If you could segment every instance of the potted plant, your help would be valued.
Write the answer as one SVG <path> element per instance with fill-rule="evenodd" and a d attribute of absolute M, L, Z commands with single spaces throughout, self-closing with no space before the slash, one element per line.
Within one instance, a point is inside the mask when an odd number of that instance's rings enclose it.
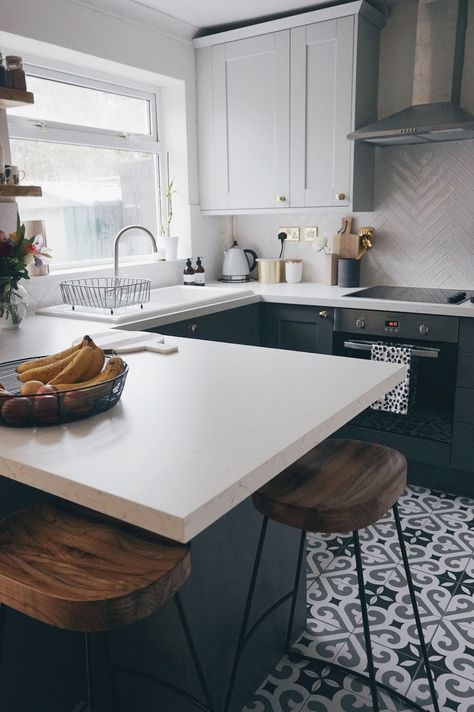
<path fill-rule="evenodd" d="M 171 235 L 171 224 L 173 217 L 173 195 L 175 191 L 174 184 L 174 177 L 170 181 L 169 162 L 169 153 L 167 153 L 167 167 L 166 171 L 167 181 L 166 186 L 160 190 L 161 203 L 160 222 L 160 234 L 165 246 L 165 260 L 172 260 L 177 259 L 178 241 L 178 236 Z"/>
<path fill-rule="evenodd" d="M 19 283 L 21 279 L 29 279 L 28 266 L 35 264 L 35 256 L 49 257 L 49 253 L 43 251 L 42 247 L 34 244 L 35 237 L 25 238 L 25 228 L 17 215 L 17 228 L 15 232 L 7 234 L 0 229 L 0 330 L 17 328 L 23 320 L 26 314 L 28 302 L 28 295 L 24 287 Z"/>

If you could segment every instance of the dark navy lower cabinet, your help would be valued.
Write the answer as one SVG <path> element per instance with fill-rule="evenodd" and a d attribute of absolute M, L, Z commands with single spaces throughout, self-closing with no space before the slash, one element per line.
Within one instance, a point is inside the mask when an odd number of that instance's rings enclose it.
<path fill-rule="evenodd" d="M 263 346 L 315 353 L 332 354 L 333 337 L 334 313 L 332 308 L 313 306 L 263 303 Z"/>
<path fill-rule="evenodd" d="M 465 318 L 460 320 L 456 387 L 451 458 L 451 466 L 474 473 L 474 319 Z"/>
<path fill-rule="evenodd" d="M 164 325 L 148 330 L 156 333 L 166 335 L 215 341 L 256 346 L 260 345 L 260 313 L 261 303 L 228 309 L 211 314 Z"/>

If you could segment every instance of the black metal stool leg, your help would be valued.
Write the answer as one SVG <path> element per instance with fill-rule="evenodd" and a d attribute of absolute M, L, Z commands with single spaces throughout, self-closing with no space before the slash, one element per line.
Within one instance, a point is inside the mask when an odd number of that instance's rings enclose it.
<path fill-rule="evenodd" d="M 365 591 L 362 560 L 360 546 L 358 531 L 353 531 L 353 539 L 354 543 L 359 592 L 359 596 L 361 605 L 364 634 L 367 658 L 367 662 L 373 708 L 374 712 L 379 712 L 379 708 L 377 687 L 370 634 L 367 605 Z"/>
<path fill-rule="evenodd" d="M 91 633 L 84 633 L 85 654 L 86 666 L 87 692 L 88 712 L 96 712 L 96 708 L 94 703 L 93 694 L 94 696 L 93 683 L 92 658 L 91 641 Z"/>
<path fill-rule="evenodd" d="M 191 633 L 180 598 L 178 593 L 176 593 L 174 599 L 186 639 L 200 683 L 209 710 L 213 710 L 211 698 L 203 670 Z"/>
<path fill-rule="evenodd" d="M 0 604 L 0 675 L 1 673 L 1 668 L 3 660 L 4 636 L 6 620 L 7 612 L 7 608 L 4 604 Z"/>
<path fill-rule="evenodd" d="M 430 665 L 425 641 L 414 588 L 405 544 L 403 532 L 401 526 L 397 503 L 394 504 L 393 510 L 398 536 L 403 562 L 415 620 L 418 633 L 421 651 L 432 699 L 435 712 L 439 712 L 439 707 L 431 669 Z"/>
<path fill-rule="evenodd" d="M 239 664 L 244 645 L 249 618 L 255 587 L 258 572 L 266 533 L 268 522 L 268 518 L 264 516 L 262 524 L 250 584 L 240 631 L 229 684 L 224 708 L 224 712 L 228 712 L 235 684 Z"/>
<path fill-rule="evenodd" d="M 288 655 L 290 649 L 293 625 L 295 612 L 300 579 L 303 560 L 303 556 L 305 551 L 306 537 L 306 531 L 302 529 L 301 535 L 297 563 L 294 587 L 292 593 L 289 621 L 285 648 Z"/>

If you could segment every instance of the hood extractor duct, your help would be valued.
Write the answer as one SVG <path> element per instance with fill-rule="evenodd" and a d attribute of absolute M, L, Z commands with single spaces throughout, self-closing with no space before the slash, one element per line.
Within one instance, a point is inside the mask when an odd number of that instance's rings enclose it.
<path fill-rule="evenodd" d="M 414 56 L 414 69 L 411 87 L 412 106 L 374 123 L 356 130 L 347 137 L 353 140 L 361 140 L 382 145 L 428 143 L 466 139 L 474 139 L 474 116 L 459 107 L 460 98 L 467 16 L 466 0 L 419 0 L 417 12 L 416 42 Z"/>

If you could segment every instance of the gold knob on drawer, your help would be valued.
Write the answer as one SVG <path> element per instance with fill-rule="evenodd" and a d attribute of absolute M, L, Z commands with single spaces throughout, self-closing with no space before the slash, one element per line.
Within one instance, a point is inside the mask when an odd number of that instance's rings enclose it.
<path fill-rule="evenodd" d="M 282 195 L 278 195 L 277 198 L 278 202 L 281 203 L 285 203 L 286 201 L 286 196 Z"/>
<path fill-rule="evenodd" d="M 319 317 L 323 319 L 327 319 L 329 316 L 329 312 L 325 310 L 323 310 L 319 312 Z"/>
<path fill-rule="evenodd" d="M 189 331 L 194 334 L 195 333 L 196 333 L 198 329 L 198 325 L 195 323 L 192 324 L 188 326 L 188 328 Z"/>
<path fill-rule="evenodd" d="M 345 193 L 341 192 L 340 192 L 336 194 L 336 196 L 337 200 L 341 201 L 345 200 L 346 196 Z"/>

